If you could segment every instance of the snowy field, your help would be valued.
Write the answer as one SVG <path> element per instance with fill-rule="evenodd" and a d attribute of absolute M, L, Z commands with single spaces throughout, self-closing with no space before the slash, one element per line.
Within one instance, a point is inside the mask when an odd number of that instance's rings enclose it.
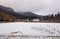
<path fill-rule="evenodd" d="M 31 23 L 27 22 L 29 23 L 23 22 L 14 22 L 12 23 L 0 23 L 0 39 L 60 39 L 60 23 L 35 23 L 29 22 Z M 14 34 L 10 34 L 13 32 L 16 32 Z M 17 32 L 19 33 L 16 33 Z"/>
<path fill-rule="evenodd" d="M 1 23 L 0 26 L 0 36 L 2 34 L 9 35 L 7 34 L 12 35 L 10 33 L 14 32 L 18 32 L 19 31 L 23 33 L 21 34 L 22 33 L 17 33 L 16 36 L 17 34 L 22 35 L 26 35 L 39 36 L 60 36 L 60 23 L 35 23 L 29 22 L 31 23 L 27 22 L 28 23 L 24 22 L 14 22 L 12 23 Z M 14 34 L 14 35 L 15 35 L 15 34 Z"/>
<path fill-rule="evenodd" d="M 7 35 L 3 35 L 5 36 L 0 36 L 0 39 L 60 39 L 60 36 L 15 36 Z"/>

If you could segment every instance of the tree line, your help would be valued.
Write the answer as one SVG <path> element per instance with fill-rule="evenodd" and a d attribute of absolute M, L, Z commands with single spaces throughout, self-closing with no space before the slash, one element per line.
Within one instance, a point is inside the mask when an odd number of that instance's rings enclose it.
<path fill-rule="evenodd" d="M 50 16 L 50 14 L 45 16 L 46 17 L 42 20 L 46 20 L 44 21 L 48 20 L 54 22 L 52 21 L 56 22 L 60 22 L 60 12 L 58 12 L 58 13 L 54 15 L 55 14 L 51 14 Z"/>

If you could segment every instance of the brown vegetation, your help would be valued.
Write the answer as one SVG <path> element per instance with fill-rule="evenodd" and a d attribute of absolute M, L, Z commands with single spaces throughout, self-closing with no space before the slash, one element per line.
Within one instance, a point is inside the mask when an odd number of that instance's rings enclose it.
<path fill-rule="evenodd" d="M 13 16 L 6 13 L 7 12 L 1 12 L 0 10 L 0 20 L 3 21 L 10 21 L 10 22 L 15 20 L 17 18 Z"/>

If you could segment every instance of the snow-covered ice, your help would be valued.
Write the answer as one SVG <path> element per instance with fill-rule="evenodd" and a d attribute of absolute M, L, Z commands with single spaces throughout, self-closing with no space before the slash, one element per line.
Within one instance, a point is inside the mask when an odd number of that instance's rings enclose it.
<path fill-rule="evenodd" d="M 28 22 L 14 22 L 12 23 L 1 23 L 0 26 L 0 34 L 10 34 L 11 32 L 15 32 L 19 31 L 23 33 L 23 34 L 20 33 L 20 35 L 37 35 L 41 36 L 44 35 L 44 36 L 49 35 L 55 35 L 53 36 L 58 35 L 56 36 L 60 35 L 60 23 L 40 23 Z"/>

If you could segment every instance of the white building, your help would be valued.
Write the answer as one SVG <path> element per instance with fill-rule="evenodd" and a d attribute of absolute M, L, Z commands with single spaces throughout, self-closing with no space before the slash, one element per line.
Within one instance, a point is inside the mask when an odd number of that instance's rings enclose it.
<path fill-rule="evenodd" d="M 39 22 L 40 21 L 37 17 L 37 19 L 32 19 L 31 21 L 35 22 Z"/>

